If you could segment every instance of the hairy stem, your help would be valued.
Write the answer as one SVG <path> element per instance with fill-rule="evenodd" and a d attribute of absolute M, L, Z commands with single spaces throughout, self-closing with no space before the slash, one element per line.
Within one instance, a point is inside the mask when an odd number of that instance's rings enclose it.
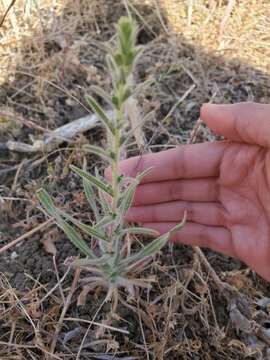
<path fill-rule="evenodd" d="M 112 188 L 113 192 L 112 207 L 112 212 L 113 216 L 117 216 L 117 209 L 119 194 L 119 170 L 120 150 L 120 130 L 115 128 L 115 132 L 113 142 L 113 147 L 114 159 L 112 163 Z"/>
<path fill-rule="evenodd" d="M 121 143 L 120 145 L 121 137 L 121 128 L 120 124 L 122 123 L 124 115 L 124 107 L 122 105 L 121 110 L 117 111 L 116 118 L 116 126 L 114 134 L 113 144 L 114 160 L 112 164 L 112 187 L 113 191 L 112 208 L 112 214 L 117 217 L 118 213 L 119 197 L 120 192 L 119 181 L 120 171 L 119 167 L 120 161 Z M 119 258 L 120 252 L 120 248 L 119 237 L 115 237 L 113 240 L 113 245 L 114 257 L 113 259 L 114 267 L 117 268 L 117 263 Z"/>

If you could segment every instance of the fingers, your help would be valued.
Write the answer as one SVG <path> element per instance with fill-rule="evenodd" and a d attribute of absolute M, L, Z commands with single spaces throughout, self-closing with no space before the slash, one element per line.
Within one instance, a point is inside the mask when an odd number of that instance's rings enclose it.
<path fill-rule="evenodd" d="M 180 146 L 174 149 L 161 152 L 134 157 L 123 161 L 120 166 L 121 171 L 124 175 L 133 176 L 147 169 L 152 168 L 151 172 L 142 180 L 143 183 L 177 179 L 187 179 L 218 176 L 219 170 L 219 166 L 224 151 L 228 144 L 221 142 L 217 142 L 213 143 L 206 143 Z M 109 175 L 107 170 L 107 176 Z"/>
<path fill-rule="evenodd" d="M 228 139 L 235 141 L 237 141 L 269 147 L 270 145 L 270 105 L 265 104 L 247 103 L 237 103 L 239 104 L 225 105 L 206 104 L 201 107 L 201 118 L 217 135 L 222 135 Z"/>
<path fill-rule="evenodd" d="M 188 245 L 198 246 L 202 247 L 206 247 L 210 249 L 224 254 L 230 256 L 235 257 L 234 249 L 232 243 L 231 235 L 230 231 L 223 227 L 214 227 L 191 223 L 187 223 L 181 230 L 172 235 L 171 240 L 176 243 L 180 243 Z M 145 223 L 144 226 L 158 231 L 162 234 L 168 232 L 176 223 L 169 222 L 167 223 Z"/>
<path fill-rule="evenodd" d="M 128 221 L 143 223 L 147 222 L 151 223 L 168 222 L 180 222 L 184 215 L 185 211 L 187 212 L 187 220 L 192 222 L 206 225 L 217 226 L 226 226 L 226 220 L 224 208 L 218 203 L 204 203 L 192 202 L 176 201 L 174 202 L 164 203 L 160 204 L 135 207 L 131 208 L 128 213 L 126 217 Z"/>
<path fill-rule="evenodd" d="M 137 188 L 133 204 L 136 206 L 141 205 L 153 204 L 167 202 L 176 200 L 191 201 L 209 202 L 218 200 L 218 187 L 216 178 L 206 178 L 204 179 L 198 179 L 192 180 L 188 179 L 182 180 L 171 180 L 162 182 L 150 183 L 141 185 Z"/>

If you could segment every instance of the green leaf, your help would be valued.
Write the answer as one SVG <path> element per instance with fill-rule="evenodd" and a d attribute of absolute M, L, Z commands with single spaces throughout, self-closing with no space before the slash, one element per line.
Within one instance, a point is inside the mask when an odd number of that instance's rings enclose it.
<path fill-rule="evenodd" d="M 93 212 L 94 212 L 95 218 L 97 221 L 99 218 L 99 211 L 96 204 L 96 197 L 91 184 L 87 179 L 83 178 L 83 185 L 85 194 L 88 202 Z"/>
<path fill-rule="evenodd" d="M 99 220 L 100 216 L 99 210 L 97 206 L 97 200 L 96 195 L 93 189 L 91 182 L 90 183 L 87 179 L 83 178 L 83 186 L 86 197 L 91 209 L 92 209 L 93 212 L 96 220 L 97 221 Z M 84 159 L 83 166 L 83 170 L 86 171 L 87 164 L 86 159 L 85 157 Z"/>
<path fill-rule="evenodd" d="M 119 96 L 118 96 L 122 104 L 123 103 L 132 95 L 132 93 L 131 89 L 129 85 L 125 85 L 127 86 L 121 86 L 121 90 L 120 91 Z"/>
<path fill-rule="evenodd" d="M 122 21 L 118 21 L 118 38 L 121 51 L 123 54 L 127 54 L 135 45 L 136 35 L 136 28 L 133 23 L 131 19 L 127 18 Z"/>
<path fill-rule="evenodd" d="M 128 39 L 133 36 L 133 33 L 136 28 L 134 23 L 132 19 L 131 18 L 126 16 L 122 16 L 118 21 L 117 26 L 119 34 L 122 34 L 124 38 Z"/>
<path fill-rule="evenodd" d="M 98 115 L 102 122 L 109 131 L 113 134 L 114 132 L 114 128 L 112 123 L 105 112 L 92 96 L 88 95 L 86 95 L 86 99 L 92 110 L 94 112 Z"/>
<path fill-rule="evenodd" d="M 141 260 L 146 257 L 154 255 L 164 247 L 168 241 L 170 237 L 174 232 L 179 230 L 185 225 L 186 219 L 186 211 L 185 213 L 182 221 L 167 233 L 162 235 L 151 242 L 142 248 L 138 253 L 123 260 L 120 263 L 121 266 L 124 267 Z"/>
<path fill-rule="evenodd" d="M 120 235 L 133 234 L 140 235 L 140 234 L 144 235 L 153 236 L 158 236 L 159 234 L 159 232 L 155 230 L 149 228 L 139 227 L 129 227 L 120 231 Z"/>
<path fill-rule="evenodd" d="M 148 168 L 139 174 L 137 175 L 136 179 L 138 183 L 139 184 L 143 178 L 147 175 L 152 171 L 153 167 L 149 167 L 151 168 Z"/>
<path fill-rule="evenodd" d="M 109 71 L 108 71 L 111 76 L 113 85 L 114 90 L 117 86 L 117 82 L 119 78 L 120 74 L 117 64 L 116 64 L 114 59 L 112 55 L 108 54 L 107 54 L 105 59 L 106 61 L 107 67 Z"/>
<path fill-rule="evenodd" d="M 103 213 L 103 215 L 107 215 L 109 216 L 111 215 L 111 211 L 109 205 L 108 206 L 108 201 L 109 201 L 106 193 L 100 189 L 98 187 L 98 201 L 100 206 L 101 206 Z M 102 181 L 102 179 L 99 173 L 99 171 L 97 167 L 95 167 L 95 176 L 98 180 Z"/>
<path fill-rule="evenodd" d="M 137 253 L 136 254 L 125 259 L 120 262 L 120 265 L 123 269 L 131 264 L 141 260 L 146 257 L 151 255 L 152 256 L 154 255 L 164 247 L 169 239 L 170 233 L 167 233 L 163 235 L 154 240 L 150 243 L 145 246 Z"/>
<path fill-rule="evenodd" d="M 106 235 L 96 229 L 92 226 L 84 224 L 78 220 L 72 217 L 71 215 L 67 214 L 61 210 L 59 210 L 59 213 L 64 217 L 75 225 L 84 232 L 89 235 L 101 241 L 108 242 Z"/>
<path fill-rule="evenodd" d="M 47 191 L 43 189 L 39 189 L 36 193 L 37 197 L 39 201 L 43 206 L 49 215 L 53 216 L 54 218 L 55 212 L 55 207 L 51 198 L 47 192 Z"/>
<path fill-rule="evenodd" d="M 145 257 L 146 256 L 153 255 L 159 251 L 160 251 L 162 247 L 166 244 L 172 234 L 179 230 L 185 225 L 186 219 L 186 214 L 185 212 L 183 220 L 177 225 L 173 228 L 167 233 L 161 236 L 154 240 L 149 244 L 144 247 L 137 255 L 141 258 Z"/>
<path fill-rule="evenodd" d="M 119 212 L 120 210 L 119 215 L 120 219 L 123 219 L 126 214 L 131 206 L 131 205 L 133 201 L 136 189 L 143 177 L 147 175 L 152 169 L 153 168 L 148 168 L 150 169 L 147 169 L 141 173 L 135 178 L 121 197 L 120 199 Z"/>
<path fill-rule="evenodd" d="M 133 63 L 135 59 L 136 55 L 134 52 L 135 51 L 130 51 L 125 55 L 124 62 L 125 60 L 125 65 L 127 66 L 131 66 Z"/>
<path fill-rule="evenodd" d="M 101 147 L 88 144 L 83 146 L 83 150 L 84 150 L 88 152 L 92 153 L 103 158 L 104 159 L 108 161 L 110 161 L 112 160 L 108 153 L 102 148 Z"/>
<path fill-rule="evenodd" d="M 80 176 L 84 179 L 88 180 L 92 185 L 96 185 L 95 186 L 111 196 L 113 195 L 113 191 L 112 190 L 111 185 L 107 184 L 96 177 L 81 169 L 73 165 L 70 165 L 71 170 L 78 174 Z"/>
<path fill-rule="evenodd" d="M 44 189 L 41 189 L 37 191 L 37 196 L 40 202 L 48 213 L 52 216 L 53 216 L 57 224 L 64 232 L 73 244 L 84 254 L 92 258 L 96 258 L 95 257 L 93 253 L 81 236 L 75 229 L 62 219 L 62 218 L 59 213 L 59 210 L 54 206 L 53 202 L 48 193 Z"/>
<path fill-rule="evenodd" d="M 135 178 L 121 197 L 120 200 L 119 211 L 120 211 L 119 215 L 120 219 L 124 219 L 124 217 L 128 211 L 133 201 L 138 182 L 137 182 Z"/>
<path fill-rule="evenodd" d="M 108 199 L 106 199 L 106 194 L 103 194 L 105 193 L 99 190 L 101 189 L 97 190 L 99 191 L 99 203 L 102 209 L 103 213 L 103 215 L 106 215 L 111 216 L 108 214 L 111 214 L 111 210 L 108 204 Z"/>
<path fill-rule="evenodd" d="M 183 219 L 181 220 L 182 221 L 170 230 L 170 235 L 171 235 L 182 228 L 183 228 L 184 224 L 185 225 L 187 217 L 187 212 L 185 209 Z"/>
<path fill-rule="evenodd" d="M 98 229 L 102 228 L 103 229 L 104 227 L 109 225 L 113 223 L 114 220 L 113 219 L 111 215 L 107 215 L 109 216 L 105 216 L 93 226 L 96 229 Z"/>
<path fill-rule="evenodd" d="M 101 87 L 94 85 L 93 84 L 90 88 L 90 91 L 94 92 L 96 94 L 102 98 L 104 100 L 112 107 L 113 107 L 113 104 L 111 100 L 111 96 L 104 91 Z"/>
<path fill-rule="evenodd" d="M 115 61 L 115 62 L 118 66 L 122 66 L 123 64 L 123 57 L 121 53 L 119 52 L 118 52 L 114 54 L 113 57 Z"/>
<path fill-rule="evenodd" d="M 112 100 L 113 104 L 117 110 L 118 109 L 120 108 L 120 102 L 118 96 L 117 96 L 114 94 L 113 93 Z"/>
<path fill-rule="evenodd" d="M 111 199 L 112 198 L 108 198 L 107 194 L 103 191 L 100 189 L 98 189 L 98 196 L 99 202 L 103 210 L 103 206 L 108 209 L 109 209 L 109 207 L 108 203 L 110 203 Z M 95 175 L 98 180 L 103 181 L 103 177 L 100 174 L 98 167 L 95 167 Z M 104 212 L 104 214 L 111 214 L 109 210 L 108 212 Z M 112 189 L 111 185 L 107 184 L 110 186 L 111 192 L 112 190 Z"/>
<path fill-rule="evenodd" d="M 72 266 L 76 267 L 85 266 L 94 266 L 98 267 L 103 266 L 107 264 L 111 257 L 110 255 L 106 254 L 102 256 L 102 257 L 94 259 L 87 259 L 89 258 L 83 259 L 79 259 L 72 262 Z"/>
<path fill-rule="evenodd" d="M 89 247 L 78 232 L 70 225 L 62 219 L 55 219 L 59 227 L 62 229 L 73 244 L 74 245 L 83 253 L 87 256 L 91 257 L 92 258 L 96 258 L 93 253 Z"/>

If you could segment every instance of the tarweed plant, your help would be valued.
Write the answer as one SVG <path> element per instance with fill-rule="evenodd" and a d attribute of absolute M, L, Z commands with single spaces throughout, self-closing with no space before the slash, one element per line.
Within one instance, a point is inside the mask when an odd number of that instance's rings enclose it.
<path fill-rule="evenodd" d="M 114 47 L 107 45 L 108 53 L 106 57 L 107 66 L 112 79 L 112 92 L 108 94 L 96 86 L 92 90 L 105 100 L 111 108 L 113 116 L 109 117 L 106 112 L 92 96 L 87 96 L 86 100 L 91 108 L 98 116 L 106 129 L 107 135 L 107 149 L 91 145 L 85 145 L 84 150 L 96 154 L 106 161 L 111 169 L 111 182 L 103 178 L 98 171 L 93 175 L 86 171 L 86 163 L 82 169 L 73 165 L 69 167 L 82 178 L 85 194 L 95 218 L 94 224 L 85 224 L 72 216 L 55 207 L 53 202 L 46 190 L 40 189 L 37 193 L 38 198 L 46 211 L 55 221 L 74 245 L 78 248 L 85 258 L 73 260 L 72 265 L 89 271 L 90 275 L 87 279 L 90 287 L 103 286 L 109 289 L 109 293 L 121 286 L 125 287 L 129 292 L 134 293 L 134 286 L 145 286 L 144 282 L 138 278 L 138 274 L 153 257 L 167 242 L 172 232 L 181 228 L 184 224 L 184 219 L 173 229 L 169 232 L 160 236 L 154 230 L 137 226 L 131 226 L 125 222 L 125 217 L 132 203 L 136 189 L 141 180 L 151 169 L 145 171 L 132 178 L 121 175 L 119 163 L 129 141 L 134 135 L 136 127 L 127 131 L 128 124 L 128 105 L 133 101 L 139 85 L 135 86 L 133 78 L 134 69 L 138 59 L 143 50 L 141 46 L 136 46 L 137 27 L 131 18 L 121 17 L 117 25 L 117 38 Z M 126 236 L 133 234 L 140 234 L 148 236 L 156 236 L 153 240 L 136 251 L 128 252 L 124 246 Z M 89 242 L 85 241 L 82 233 L 96 241 L 98 245 L 93 251 Z M 140 127 L 144 121 L 138 121 Z"/>

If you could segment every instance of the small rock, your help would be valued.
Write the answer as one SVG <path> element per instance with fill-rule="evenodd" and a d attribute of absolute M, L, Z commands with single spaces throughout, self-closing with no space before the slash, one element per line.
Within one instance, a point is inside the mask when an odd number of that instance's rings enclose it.
<path fill-rule="evenodd" d="M 15 251 L 13 251 L 10 256 L 11 260 L 15 260 L 18 256 L 17 252 Z"/>

